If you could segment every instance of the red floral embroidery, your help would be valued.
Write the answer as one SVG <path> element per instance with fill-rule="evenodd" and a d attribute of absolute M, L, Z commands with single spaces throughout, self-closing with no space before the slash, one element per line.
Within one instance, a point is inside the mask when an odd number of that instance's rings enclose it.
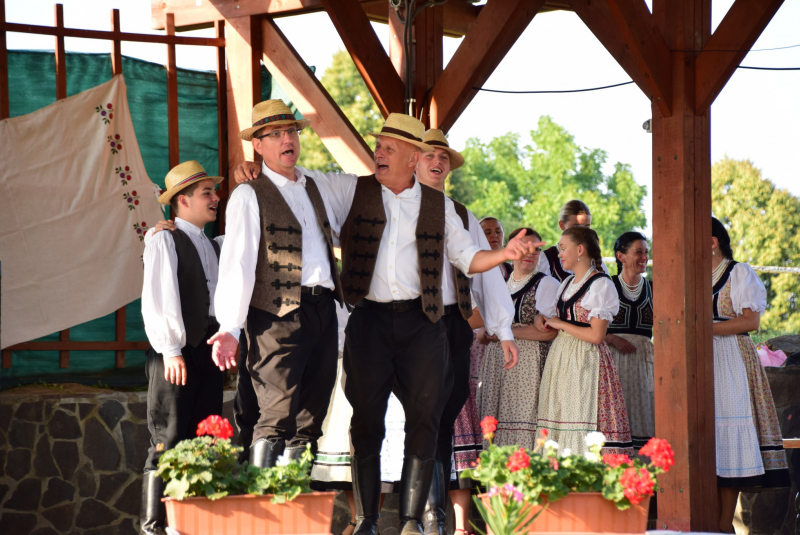
<path fill-rule="evenodd" d="M 119 134 L 115 134 L 114 136 L 107 136 L 107 140 L 109 144 L 111 153 L 116 154 L 122 150 L 122 141 Z"/>
<path fill-rule="evenodd" d="M 133 223 L 133 227 L 137 234 L 140 241 L 144 241 L 144 236 L 147 231 L 150 228 L 146 226 L 146 222 L 142 221 L 141 223 Z"/>
<path fill-rule="evenodd" d="M 113 107 L 111 103 L 108 103 L 105 107 L 101 105 L 96 106 L 95 113 L 99 113 L 104 124 L 110 124 L 110 122 L 113 118 Z"/>
<path fill-rule="evenodd" d="M 128 209 L 133 210 L 136 208 L 134 207 L 139 205 L 139 197 L 136 191 L 132 189 L 132 191 L 123 193 L 123 198 L 125 198 L 128 204 Z"/>
<path fill-rule="evenodd" d="M 115 173 L 119 176 L 121 184 L 124 186 L 128 184 L 128 180 L 132 179 L 129 166 L 119 167 L 115 168 Z"/>

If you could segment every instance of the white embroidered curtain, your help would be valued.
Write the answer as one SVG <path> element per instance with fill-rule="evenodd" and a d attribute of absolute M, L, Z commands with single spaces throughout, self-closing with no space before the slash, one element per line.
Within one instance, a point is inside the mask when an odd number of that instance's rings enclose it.
<path fill-rule="evenodd" d="M 128 108 L 124 78 L 120 74 L 104 84 L 48 106 L 28 115 L 0 121 L 0 261 L 2 265 L 2 290 L 0 344 L 2 348 L 50 334 L 108 314 L 141 296 L 143 234 L 163 216 L 140 154 Z"/>

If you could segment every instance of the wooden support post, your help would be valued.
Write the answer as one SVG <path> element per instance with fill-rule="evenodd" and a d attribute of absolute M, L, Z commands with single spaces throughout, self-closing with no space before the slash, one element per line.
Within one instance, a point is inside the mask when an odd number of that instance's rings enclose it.
<path fill-rule="evenodd" d="M 69 368 L 70 351 L 62 349 L 63 350 L 59 350 L 59 368 Z M 70 337 L 70 333 L 69 329 L 66 329 L 59 332 L 59 342 L 69 342 Z"/>
<path fill-rule="evenodd" d="M 426 126 L 430 126 L 429 107 L 427 103 L 433 87 L 442 73 L 443 65 L 443 5 L 428 7 L 422 10 L 414 21 L 415 50 L 414 63 L 415 70 L 413 94 L 416 100 L 416 116 L 421 119 Z"/>
<path fill-rule="evenodd" d="M 654 11 L 672 55 L 672 116 L 664 117 L 658 104 L 653 103 L 653 241 L 659 245 L 654 250 L 653 274 L 656 291 L 654 316 L 656 436 L 669 440 L 675 452 L 675 467 L 658 479 L 663 490 L 658 497 L 658 529 L 713 532 L 719 529 L 715 453 L 714 373 L 712 342 L 711 261 L 710 253 L 711 233 L 710 114 L 695 115 L 694 94 L 696 52 L 680 52 L 701 47 L 710 35 L 710 0 L 671 0 L 656 3 Z"/>
<path fill-rule="evenodd" d="M 174 44 L 167 44 L 168 55 L 167 68 L 167 106 L 168 128 L 169 158 L 169 167 L 172 168 L 180 163 L 179 137 L 178 108 L 177 72 L 176 59 L 176 49 Z M 166 31 L 167 35 L 175 35 L 174 15 L 171 12 L 166 15 Z"/>
<path fill-rule="evenodd" d="M 366 176 L 375 172 L 371 150 L 344 114 L 273 21 L 265 18 L 262 25 L 263 47 L 263 60 L 268 70 L 286 92 L 294 104 L 305 118 L 312 121 L 312 127 L 344 171 Z"/>
<path fill-rule="evenodd" d="M 111 65 L 112 63 L 112 75 L 114 76 L 122 74 L 122 64 L 121 41 L 119 38 L 114 38 L 112 42 Z M 121 31 L 119 9 L 112 9 L 111 14 L 111 20 L 112 32 L 117 36 Z"/>
<path fill-rule="evenodd" d="M 261 17 L 238 17 L 227 20 L 226 30 L 227 84 L 227 121 L 228 157 L 228 175 L 230 191 L 235 187 L 233 172 L 236 166 L 246 160 L 257 161 L 251 143 L 241 140 L 237 134 L 242 130 L 252 126 L 251 115 L 253 106 L 262 100 L 261 73 L 260 59 L 262 55 Z"/>
<path fill-rule="evenodd" d="M 55 57 L 56 79 L 56 99 L 59 100 L 66 98 L 67 94 L 66 64 L 65 57 L 65 44 L 63 35 L 56 35 L 55 40 Z M 55 27 L 59 30 L 63 30 L 64 26 L 63 13 L 63 4 L 54 4 L 55 20 Z"/>
<path fill-rule="evenodd" d="M 126 342 L 126 307 L 124 306 L 115 312 L 115 341 L 120 342 Z M 124 368 L 125 364 L 126 354 L 125 350 L 115 350 L 115 368 Z"/>
<path fill-rule="evenodd" d="M 388 12 L 389 40 L 389 54 L 390 60 L 401 81 L 405 80 L 405 56 L 403 44 L 404 25 L 400 20 L 395 10 L 391 5 L 387 5 Z"/>
<path fill-rule="evenodd" d="M 9 104 L 8 65 L 6 29 L 5 8 L 5 0 L 0 0 L 0 120 L 8 118 L 10 113 Z M 3 367 L 5 367 L 5 352 L 3 352 Z M 10 367 L 10 352 L 8 358 L 8 363 Z"/>
<path fill-rule="evenodd" d="M 324 6 L 382 114 L 386 117 L 390 113 L 403 111 L 404 85 L 386 54 L 363 9 L 357 0 L 321 0 Z"/>
<path fill-rule="evenodd" d="M 432 90 L 430 98 L 430 126 L 448 131 L 477 93 L 474 87 L 482 85 L 488 78 L 542 6 L 545 0 L 506 0 L 502 2 L 492 1 L 483 6 L 474 25 L 464 39 Z"/>
<path fill-rule="evenodd" d="M 218 138 L 218 172 L 220 176 L 226 177 L 228 172 L 227 127 L 227 81 L 225 47 L 217 47 L 216 70 L 217 94 Z M 225 223 L 225 210 L 230 192 L 228 182 L 224 180 L 220 183 L 219 194 L 220 198 L 219 221 L 219 233 L 224 235 Z M 217 38 L 224 39 L 225 35 L 225 21 L 216 21 L 215 26 L 215 33 Z"/>

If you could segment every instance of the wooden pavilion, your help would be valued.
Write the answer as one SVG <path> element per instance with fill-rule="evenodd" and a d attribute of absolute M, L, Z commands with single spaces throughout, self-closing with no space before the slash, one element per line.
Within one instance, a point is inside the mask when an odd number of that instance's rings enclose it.
<path fill-rule="evenodd" d="M 345 170 L 362 174 L 372 173 L 372 152 L 276 25 L 273 18 L 324 10 L 328 13 L 382 113 L 411 111 L 428 125 L 448 131 L 534 17 L 541 12 L 562 9 L 574 11 L 652 102 L 653 203 L 655 308 L 655 387 L 657 436 L 670 440 L 676 455 L 676 466 L 663 478 L 658 503 L 658 529 L 716 532 L 718 523 L 715 459 L 710 257 L 707 253 L 711 238 L 710 105 L 784 1 L 780 0 L 736 0 L 715 31 L 711 33 L 711 0 L 653 0 L 652 13 L 643 0 L 489 0 L 480 7 L 467 0 L 417 0 L 417 6 L 428 4 L 413 21 L 413 48 L 404 47 L 404 25 L 387 0 L 152 0 L 153 27 L 167 30 L 165 36 L 121 33 L 118 12 L 112 12 L 111 32 L 64 29 L 62 6 L 56 6 L 54 28 L 8 23 L 4 16 L 4 0 L 0 0 L 0 119 L 8 117 L 8 82 L 5 31 L 18 31 L 56 36 L 57 99 L 66 97 L 64 36 L 112 40 L 112 73 L 121 73 L 120 41 L 164 42 L 169 52 L 167 71 L 171 166 L 178 163 L 175 44 L 214 46 L 218 49 L 218 91 L 220 148 L 220 172 L 230 171 L 244 159 L 253 159 L 252 147 L 238 139 L 237 132 L 250 125 L 250 110 L 262 98 L 260 68 L 262 61 Z M 124 367 L 124 352 L 144 343 L 125 341 L 125 317 L 123 308 L 117 314 L 115 342 L 70 342 L 68 330 L 62 332 L 59 342 L 28 342 L 3 351 L 2 368 L 11 367 L 11 349 L 59 350 L 61 367 L 68 367 L 70 349 L 115 349 L 117 367 Z M 444 36 L 465 36 L 446 69 L 443 65 L 442 40 Z M 386 54 L 369 21 L 388 23 L 391 28 L 390 54 Z M 176 37 L 175 31 L 211 26 L 217 27 L 216 38 Z"/>
<path fill-rule="evenodd" d="M 411 63 L 404 56 L 402 23 L 387 0 L 153 0 L 154 27 L 194 28 L 225 20 L 228 69 L 228 160 L 232 166 L 252 156 L 252 148 L 242 143 L 235 134 L 249 124 L 250 109 L 261 95 L 258 76 L 259 60 L 277 78 L 343 168 L 358 173 L 372 172 L 370 150 L 272 20 L 277 17 L 326 10 L 383 115 L 412 109 L 428 126 L 448 131 L 531 21 L 540 12 L 557 9 L 573 10 L 652 101 L 653 218 L 655 305 L 655 387 L 657 436 L 670 440 L 676 452 L 676 466 L 664 478 L 658 502 L 658 529 L 691 531 L 717 531 L 718 522 L 715 456 L 710 257 L 711 207 L 710 106 L 781 5 L 783 0 L 736 0 L 716 30 L 711 32 L 711 0 L 653 0 L 652 13 L 643 0 L 490 0 L 480 7 L 464 0 L 450 0 L 421 10 L 413 23 L 415 45 Z M 447 67 L 443 69 L 442 36 L 465 36 Z M 390 52 L 387 56 L 369 21 L 387 22 L 391 28 Z M 414 76 L 406 77 L 407 64 L 414 70 Z M 407 91 L 405 78 L 413 81 Z"/>

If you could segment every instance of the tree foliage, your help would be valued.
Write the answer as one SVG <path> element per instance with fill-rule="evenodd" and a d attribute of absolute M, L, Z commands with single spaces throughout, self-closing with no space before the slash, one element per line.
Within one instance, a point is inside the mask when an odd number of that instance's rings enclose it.
<path fill-rule="evenodd" d="M 612 175 L 604 175 L 602 169 L 607 159 L 607 153 L 600 149 L 579 148 L 572 135 L 548 116 L 542 116 L 536 129 L 531 132 L 531 144 L 521 146 L 521 138 L 518 134 L 510 133 L 482 144 L 476 137 L 469 139 L 463 153 L 466 164 L 452 173 L 449 179 L 448 192 L 452 197 L 464 203 L 479 217 L 490 215 L 499 219 L 508 231 L 520 226 L 530 226 L 537 230 L 546 242 L 553 244 L 561 237 L 558 222 L 561 205 L 572 199 L 581 199 L 591 208 L 593 220 L 592 225 L 599 235 L 604 254 L 610 256 L 617 237 L 624 232 L 647 226 L 642 204 L 647 188 L 636 183 L 628 164 L 616 163 Z"/>
<path fill-rule="evenodd" d="M 365 139 L 370 148 L 374 149 L 375 141 L 368 133 L 378 131 L 383 123 L 383 118 L 375 102 L 348 53 L 342 49 L 334 53 L 331 65 L 326 69 L 320 81 L 354 127 Z M 335 161 L 316 134 L 310 131 L 303 133 L 302 148 L 298 165 L 325 172 L 342 172 L 341 168 Z"/>
<path fill-rule="evenodd" d="M 771 181 L 762 177 L 761 171 L 748 160 L 734 160 L 726 157 L 712 165 L 712 203 L 714 214 L 728 228 L 735 260 L 755 265 L 800 267 L 800 200 L 785 190 L 776 188 Z M 761 320 L 762 329 L 784 332 L 800 332 L 800 304 L 797 299 L 800 292 L 800 277 L 796 274 L 769 274 L 759 273 L 767 289 L 769 305 Z"/>

